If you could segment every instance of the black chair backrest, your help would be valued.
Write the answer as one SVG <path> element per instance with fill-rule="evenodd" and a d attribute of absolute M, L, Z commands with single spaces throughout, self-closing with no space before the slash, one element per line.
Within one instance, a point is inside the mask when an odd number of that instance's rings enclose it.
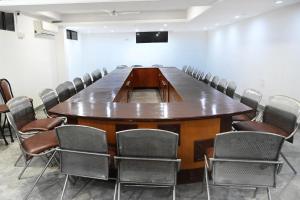
<path fill-rule="evenodd" d="M 77 77 L 75 78 L 74 78 L 73 82 L 75 86 L 76 91 L 77 93 L 84 89 L 84 84 L 81 78 Z"/>
<path fill-rule="evenodd" d="M 57 95 L 55 91 L 51 89 L 45 89 L 40 93 L 40 97 L 42 101 L 46 111 L 48 111 L 55 106 L 59 104 L 59 100 Z"/>
<path fill-rule="evenodd" d="M 7 102 L 14 97 L 11 87 L 10 82 L 6 79 L 0 79 L 0 92 L 4 101 L 5 104 Z"/>
<path fill-rule="evenodd" d="M 76 94 L 76 90 L 74 85 L 73 82 L 69 81 L 68 81 L 64 82 L 64 83 L 69 90 L 71 96 L 74 96 Z"/>
<path fill-rule="evenodd" d="M 283 130 L 286 132 L 291 134 L 295 129 L 297 122 L 297 116 L 292 113 L 279 109 L 275 107 L 270 106 L 266 106 L 263 113 L 263 122 L 270 124 Z"/>
<path fill-rule="evenodd" d="M 83 75 L 83 81 L 85 85 L 85 87 L 87 87 L 93 83 L 92 80 L 91 76 L 87 73 Z"/>
<path fill-rule="evenodd" d="M 94 71 L 91 73 L 92 79 L 93 77 L 93 82 L 94 82 L 102 78 L 102 74 L 100 70 L 98 69 Z"/>
<path fill-rule="evenodd" d="M 230 82 L 227 87 L 226 91 L 226 95 L 232 98 L 234 98 L 235 92 L 237 88 L 236 84 L 234 82 Z"/>
<path fill-rule="evenodd" d="M 72 96 L 69 89 L 66 84 L 63 83 L 61 84 L 56 87 L 56 91 L 60 102 L 63 102 L 68 99 Z"/>
<path fill-rule="evenodd" d="M 21 97 L 17 97 L 10 99 L 7 103 L 7 105 L 10 111 L 10 115 L 12 116 L 14 123 L 11 123 L 14 128 L 14 129 L 19 130 L 25 125 L 35 120 L 36 120 L 34 109 L 32 103 L 32 102 L 29 98 L 22 96 Z"/>

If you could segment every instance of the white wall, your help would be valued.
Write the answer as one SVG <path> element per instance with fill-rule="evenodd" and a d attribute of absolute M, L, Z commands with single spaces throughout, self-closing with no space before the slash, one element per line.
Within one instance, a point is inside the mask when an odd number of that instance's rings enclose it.
<path fill-rule="evenodd" d="M 20 95 L 28 96 L 34 99 L 34 103 L 36 106 L 41 103 L 38 94 L 46 87 L 52 88 L 56 86 L 58 81 L 57 76 L 57 60 L 55 39 L 34 38 L 33 19 L 25 16 L 18 17 L 19 31 L 23 32 L 25 35 L 24 39 L 17 39 L 17 32 L 12 32 L 0 30 L 0 78 L 6 78 L 11 82 L 12 88 L 15 96 L 22 96 Z"/>
<path fill-rule="evenodd" d="M 125 64 L 129 66 L 136 64 L 140 64 L 146 66 L 150 66 L 154 64 L 162 64 L 165 66 L 172 66 L 181 67 L 184 65 L 203 66 L 205 65 L 206 45 L 206 33 L 202 32 L 185 33 L 183 32 L 169 32 L 169 43 L 163 43 L 141 44 L 136 44 L 135 37 L 135 33 L 120 33 L 98 34 L 81 34 L 82 44 L 82 66 L 79 68 L 72 68 L 72 70 L 76 70 L 75 74 L 82 74 L 85 72 L 90 72 L 95 69 L 105 67 L 110 71 L 114 69 L 118 65 Z"/>
<path fill-rule="evenodd" d="M 270 95 L 281 94 L 296 98 L 300 100 L 300 91 L 297 89 L 300 84 L 300 4 L 288 7 L 284 8 L 232 25 L 212 31 L 208 33 L 208 50 L 207 67 L 212 73 L 236 82 L 238 86 L 238 91 L 240 95 L 245 88 L 254 88 L 260 91 L 264 94 L 264 103 Z"/>

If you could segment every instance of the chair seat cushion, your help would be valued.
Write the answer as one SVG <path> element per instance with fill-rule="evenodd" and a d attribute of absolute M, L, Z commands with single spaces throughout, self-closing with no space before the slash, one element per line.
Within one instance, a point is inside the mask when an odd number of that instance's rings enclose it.
<path fill-rule="evenodd" d="M 0 113 L 5 113 L 9 111 L 8 106 L 7 108 L 6 104 L 0 104 Z"/>
<path fill-rule="evenodd" d="M 34 135 L 30 137 L 25 139 L 22 143 L 22 145 L 25 151 L 31 154 L 38 154 L 43 152 L 47 150 L 49 150 L 58 146 L 58 140 L 56 134 L 54 130 L 50 130 L 52 131 L 44 131 L 40 133 Z"/>
<path fill-rule="evenodd" d="M 273 133 L 279 135 L 284 136 L 282 137 L 287 137 L 291 134 L 275 126 L 270 125 L 266 123 L 261 122 L 247 121 L 246 121 L 244 122 L 233 123 L 233 128 L 234 126 L 235 130 L 242 131 L 257 131 Z"/>
<path fill-rule="evenodd" d="M 24 132 L 37 131 L 46 131 L 51 130 L 60 125 L 64 122 L 64 119 L 62 118 L 46 118 L 44 119 L 40 119 L 32 121 L 21 128 L 20 131 Z"/>
<path fill-rule="evenodd" d="M 248 115 L 244 114 L 240 114 L 242 115 L 237 115 L 232 117 L 232 121 L 250 121 L 253 119 L 250 119 Z"/>
<path fill-rule="evenodd" d="M 214 147 L 209 147 L 211 148 L 206 149 L 205 154 L 207 157 L 208 158 L 213 158 L 214 154 Z"/>

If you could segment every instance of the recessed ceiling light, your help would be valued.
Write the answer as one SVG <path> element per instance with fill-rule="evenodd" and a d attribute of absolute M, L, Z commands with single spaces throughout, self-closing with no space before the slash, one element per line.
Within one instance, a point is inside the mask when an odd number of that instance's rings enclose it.
<path fill-rule="evenodd" d="M 166 27 L 169 25 L 167 24 L 162 25 L 165 27 Z"/>
<path fill-rule="evenodd" d="M 104 29 L 108 28 L 106 27 L 108 26 L 103 26 Z"/>
<path fill-rule="evenodd" d="M 209 29 L 206 27 L 204 27 L 203 30 L 206 31 Z"/>
<path fill-rule="evenodd" d="M 164 31 L 164 29 L 160 29 L 160 31 Z"/>
<path fill-rule="evenodd" d="M 112 33 L 116 31 L 112 30 L 111 30 Z"/>
<path fill-rule="evenodd" d="M 281 0 L 276 0 L 275 3 L 276 4 L 282 4 L 284 2 Z"/>
<path fill-rule="evenodd" d="M 219 26 L 219 23 L 216 23 L 215 26 Z"/>
<path fill-rule="evenodd" d="M 235 19 L 239 19 L 240 17 L 238 14 L 236 17 L 235 15 Z"/>
<path fill-rule="evenodd" d="M 141 31 L 139 29 L 135 29 L 136 33 L 137 32 Z"/>

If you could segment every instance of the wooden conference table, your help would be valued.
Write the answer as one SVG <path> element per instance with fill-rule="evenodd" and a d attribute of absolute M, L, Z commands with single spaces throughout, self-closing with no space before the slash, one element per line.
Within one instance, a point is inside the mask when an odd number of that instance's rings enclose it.
<path fill-rule="evenodd" d="M 222 132 L 231 131 L 232 115 L 252 112 L 252 109 L 228 97 L 220 92 L 201 82 L 194 79 L 176 68 L 171 67 L 169 68 L 137 68 L 117 69 L 80 92 L 66 101 L 56 106 L 50 110 L 51 113 L 66 116 L 69 123 L 84 125 L 95 127 L 106 131 L 109 145 L 116 146 L 115 132 L 123 130 L 138 128 L 148 128 L 169 130 L 178 133 L 180 138 L 179 144 L 178 157 L 182 159 L 181 168 L 178 177 L 180 183 L 200 181 L 202 174 L 202 168 L 204 167 L 203 156 L 206 149 L 212 146 L 216 134 Z M 162 103 L 127 103 L 132 90 L 137 88 L 155 88 L 159 89 L 162 99 Z"/>

